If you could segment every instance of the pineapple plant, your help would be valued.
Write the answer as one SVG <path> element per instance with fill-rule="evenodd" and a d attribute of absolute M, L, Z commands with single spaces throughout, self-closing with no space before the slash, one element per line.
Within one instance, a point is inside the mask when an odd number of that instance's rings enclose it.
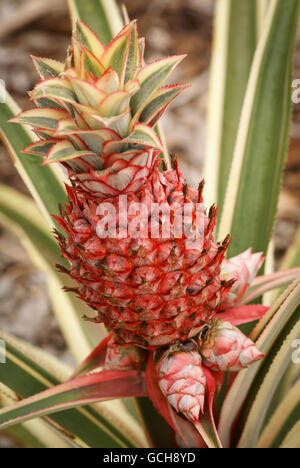
<path fill-rule="evenodd" d="M 33 157 L 47 170 L 57 162 L 65 172 L 67 201 L 59 206 L 59 215 L 55 214 L 55 233 L 64 261 L 57 265 L 57 272 L 67 274 L 74 285 L 65 287 L 65 292 L 76 296 L 90 308 L 83 318 L 87 322 L 105 325 L 109 333 L 77 370 L 70 381 L 17 404 L 16 408 L 25 408 L 30 417 L 48 414 L 47 398 L 82 389 L 82 396 L 74 399 L 74 406 L 120 397 L 149 397 L 157 411 L 169 425 L 179 446 L 223 447 L 222 418 L 217 429 L 215 401 L 227 385 L 227 377 L 230 372 L 229 393 L 238 380 L 237 373 L 263 365 L 266 343 L 262 340 L 262 350 L 257 342 L 260 335 L 248 337 L 237 327 L 259 320 L 268 324 L 278 309 L 251 303 L 266 291 L 289 282 L 299 275 L 298 268 L 287 273 L 257 277 L 265 260 L 264 253 L 252 251 L 251 246 L 226 259 L 231 241 L 228 231 L 220 242 L 216 236 L 217 208 L 213 205 L 207 209 L 203 194 L 205 182 L 201 181 L 196 189 L 187 184 L 180 170 L 180 158 L 173 156 L 169 158 L 161 136 L 160 120 L 170 103 L 185 89 L 186 85 L 164 85 L 166 81 L 184 56 L 167 57 L 145 65 L 145 40 L 139 37 L 136 21 L 130 22 L 118 32 L 109 44 L 104 44 L 93 30 L 83 21 L 77 20 L 65 64 L 40 57 L 32 57 L 40 80 L 29 96 L 35 107 L 11 118 L 9 123 L 29 127 L 36 137 L 22 151 L 24 158 Z M 3 410 L 3 425 L 24 421 L 27 416 L 14 416 Z"/>
<path fill-rule="evenodd" d="M 44 156 L 44 164 L 61 163 L 67 172 L 71 185 L 67 185 L 68 201 L 57 220 L 65 234 L 56 231 L 63 255 L 71 264 L 70 270 L 59 268 L 71 276 L 80 285 L 73 291 L 96 312 L 95 317 L 85 319 L 104 323 L 114 334 L 114 341 L 121 346 L 132 345 L 158 352 L 163 347 L 184 344 L 199 337 L 207 326 L 209 335 L 218 325 L 211 325 L 220 312 L 234 307 L 234 302 L 226 299 L 235 282 L 234 294 L 238 300 L 251 284 L 261 264 L 261 254 L 252 255 L 249 251 L 235 259 L 223 262 L 230 237 L 218 244 L 214 238 L 217 210 L 213 205 L 208 214 L 203 207 L 202 181 L 198 190 L 193 190 L 186 183 L 174 157 L 171 168 L 161 167 L 160 156 L 163 146 L 155 130 L 155 126 L 170 102 L 185 88 L 180 85 L 160 86 L 183 57 L 170 57 L 144 65 L 142 41 L 138 36 L 136 22 L 129 23 L 106 48 L 85 23 L 78 21 L 67 61 L 64 66 L 42 58 L 32 58 L 42 80 L 29 95 L 37 107 L 13 118 L 12 122 L 31 125 L 40 140 L 26 148 L 23 152 Z M 168 398 L 174 408 L 191 416 L 196 410 L 190 406 L 190 381 L 193 377 L 193 365 L 189 376 L 190 360 L 195 362 L 195 369 L 202 373 L 200 346 L 197 353 L 174 353 L 170 359 L 159 364 L 159 375 L 170 360 L 181 369 L 171 387 L 185 386 L 184 397 L 175 404 L 172 393 Z M 249 365 L 262 357 L 258 350 L 245 350 L 248 343 L 246 336 L 236 358 Z M 113 233 L 109 224 L 100 231 L 102 207 L 109 208 L 108 203 L 115 209 L 109 209 L 109 216 L 116 215 L 116 229 Z M 172 212 L 169 239 L 162 227 L 166 221 L 163 211 L 154 214 L 154 205 L 165 206 Z M 135 217 L 137 232 L 126 225 L 124 218 L 134 223 L 133 202 L 149 210 L 139 222 L 140 212 Z M 196 413 L 204 409 L 205 378 L 199 376 L 201 388 Z M 190 221 L 180 215 L 186 206 L 193 208 Z M 156 214 L 158 229 L 153 238 L 151 222 Z M 230 275 L 231 263 L 245 274 Z M 266 311 L 265 307 L 257 306 L 257 319 Z M 169 378 L 166 370 L 164 379 L 160 379 L 160 386 Z M 127 201 L 125 208 L 121 204 L 120 196 Z M 182 237 L 177 236 L 180 221 Z M 222 371 L 230 370 L 230 363 L 226 368 L 220 365 Z M 186 222 L 193 224 L 186 230 Z M 189 357 L 184 364 L 183 356 Z"/>

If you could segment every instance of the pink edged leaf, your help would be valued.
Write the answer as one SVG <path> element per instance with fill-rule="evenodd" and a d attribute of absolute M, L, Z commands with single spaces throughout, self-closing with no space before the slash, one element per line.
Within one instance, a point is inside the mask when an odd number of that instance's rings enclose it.
<path fill-rule="evenodd" d="M 150 102 L 146 105 L 139 118 L 139 113 L 134 117 L 141 122 L 148 124 L 146 125 L 154 126 L 170 104 L 186 89 L 190 86 L 187 85 L 175 85 L 171 86 L 168 86 L 158 89 L 153 95 Z"/>
<path fill-rule="evenodd" d="M 144 108 L 145 105 L 151 97 L 156 91 L 166 80 L 176 67 L 185 57 L 183 54 L 182 56 L 178 56 L 168 57 L 158 60 L 147 65 L 143 68 L 141 70 L 137 77 L 141 85 L 140 89 L 138 93 L 134 95 L 131 101 L 131 106 L 134 116 L 140 108 Z"/>
<path fill-rule="evenodd" d="M 36 128 L 40 129 L 49 130 L 55 130 L 60 120 L 66 118 L 70 117 L 69 113 L 66 111 L 58 109 L 44 108 L 42 109 L 39 108 L 27 110 L 21 113 L 9 121 L 11 123 L 16 123 L 25 125 L 29 125 Z"/>
<path fill-rule="evenodd" d="M 213 405 L 216 388 L 216 384 L 214 378 L 212 374 L 207 368 L 203 367 L 203 370 L 205 374 L 207 383 L 207 391 L 208 397 L 206 400 L 206 407 L 204 415 L 200 416 L 199 422 L 195 422 L 195 426 L 201 436 L 209 448 L 222 448 L 222 444 L 219 437 L 216 426 L 213 413 Z"/>
<path fill-rule="evenodd" d="M 52 147 L 49 152 L 43 164 L 46 165 L 57 162 L 62 162 L 75 159 L 87 157 L 94 158 L 96 157 L 95 153 L 91 152 L 87 150 L 77 151 L 71 143 L 67 140 L 61 140 Z"/>
<path fill-rule="evenodd" d="M 81 78 L 85 79 L 86 77 L 87 79 L 87 73 L 91 75 L 92 77 L 96 78 L 100 78 L 105 72 L 105 68 L 101 62 L 86 48 L 83 45 L 81 48 L 80 64 L 82 65 L 80 67 L 82 75 Z"/>
<path fill-rule="evenodd" d="M 46 139 L 29 145 L 22 150 L 23 155 L 24 154 L 29 154 L 47 157 L 47 156 L 53 145 L 57 143 L 60 140 L 50 139 Z"/>
<path fill-rule="evenodd" d="M 63 78 L 52 77 L 38 83 L 30 94 L 31 98 L 31 101 L 36 101 L 37 99 L 46 98 L 51 99 L 58 105 L 65 103 L 73 104 L 78 101 L 75 93 L 70 83 L 67 79 Z"/>
<path fill-rule="evenodd" d="M 97 368 L 105 366 L 104 365 L 109 342 L 113 336 L 113 332 L 112 332 L 100 342 L 100 343 L 91 353 L 80 365 L 75 371 L 72 378 L 88 373 Z"/>
<path fill-rule="evenodd" d="M 150 398 L 154 406 L 158 412 L 166 421 L 173 430 L 184 440 L 184 436 L 181 431 L 178 425 L 174 416 L 175 413 L 171 407 L 168 401 L 164 396 L 161 391 L 158 384 L 158 378 L 156 369 L 153 358 L 153 353 L 149 353 L 148 361 L 146 371 L 146 380 L 149 398 Z"/>
<path fill-rule="evenodd" d="M 141 51 L 139 45 L 139 40 L 136 21 L 132 21 L 132 28 L 130 44 L 128 56 L 127 60 L 125 78 L 125 83 L 131 80 L 135 77 L 138 70 L 142 65 L 141 55 Z"/>
<path fill-rule="evenodd" d="M 9 407 L 4 408 L 0 412 L 0 430 L 9 426 L 21 423 L 34 418 L 44 416 L 62 411 L 79 406 L 84 406 L 98 402 L 103 401 L 121 398 L 134 397 L 142 397 L 147 396 L 147 390 L 144 375 L 136 371 L 102 371 L 102 372 L 81 376 L 63 383 L 43 392 L 23 400 Z"/>
<path fill-rule="evenodd" d="M 217 317 L 224 321 L 229 322 L 233 325 L 236 326 L 242 325 L 248 323 L 254 322 L 254 321 L 259 320 L 264 316 L 269 309 L 270 308 L 262 305 L 246 305 L 232 308 L 218 314 Z"/>
<path fill-rule="evenodd" d="M 85 23 L 78 19 L 76 26 L 76 39 L 93 53 L 94 56 L 100 58 L 105 51 L 105 47 L 98 37 Z"/>
<path fill-rule="evenodd" d="M 64 70 L 64 64 L 55 60 L 35 56 L 31 56 L 34 66 L 41 80 L 46 80 L 44 79 L 55 77 L 61 74 Z"/>
<path fill-rule="evenodd" d="M 147 146 L 157 149 L 163 152 L 163 147 L 162 143 L 157 135 L 153 129 L 146 125 L 138 123 L 135 126 L 132 133 L 128 137 L 124 139 L 124 142 L 140 145 Z"/>
<path fill-rule="evenodd" d="M 104 92 L 97 88 L 97 86 L 90 82 L 85 80 L 74 77 L 70 75 L 69 80 L 71 84 L 79 103 L 92 108 L 97 108 L 100 103 L 106 96 Z"/>
<path fill-rule="evenodd" d="M 110 67 L 117 72 L 118 76 L 119 76 L 121 85 L 125 84 L 124 83 L 126 68 L 127 61 L 129 53 L 131 34 L 132 25 L 128 25 L 120 32 L 108 46 L 105 51 L 105 52 L 101 58 L 101 61 L 106 68 Z"/>

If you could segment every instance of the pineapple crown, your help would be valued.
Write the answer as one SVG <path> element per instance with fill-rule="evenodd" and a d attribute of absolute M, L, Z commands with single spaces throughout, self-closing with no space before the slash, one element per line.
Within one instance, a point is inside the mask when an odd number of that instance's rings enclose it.
<path fill-rule="evenodd" d="M 135 167 L 151 170 L 156 158 L 163 150 L 163 146 L 155 128 L 167 107 L 186 87 L 181 85 L 163 86 L 164 82 L 185 56 L 177 56 L 169 57 L 144 65 L 145 40 L 138 37 L 136 20 L 125 26 L 109 45 L 105 46 L 88 26 L 78 20 L 73 36 L 72 44 L 65 64 L 49 59 L 33 57 L 33 61 L 41 81 L 30 94 L 32 102 L 36 105 L 35 109 L 25 111 L 11 121 L 17 123 L 30 125 L 38 137 L 38 141 L 24 149 L 25 153 L 44 156 L 44 164 L 59 162 L 70 170 L 70 176 L 77 174 L 93 174 L 97 178 L 106 178 L 122 169 L 124 179 L 124 168 L 130 170 Z"/>

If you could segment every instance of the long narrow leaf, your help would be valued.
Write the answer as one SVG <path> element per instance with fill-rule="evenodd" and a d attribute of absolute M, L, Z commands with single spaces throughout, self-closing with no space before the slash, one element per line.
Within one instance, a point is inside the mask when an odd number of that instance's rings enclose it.
<path fill-rule="evenodd" d="M 290 432 L 285 439 L 280 447 L 281 448 L 286 448 L 284 449 L 291 448 L 300 448 L 300 421 L 298 421 Z"/>
<path fill-rule="evenodd" d="M 220 214 L 223 203 L 231 165 L 241 112 L 257 41 L 257 3 L 252 0 L 219 0 L 216 4 L 216 9 L 214 31 L 214 43 L 212 64 L 208 122 L 208 132 L 204 175 L 206 182 L 205 190 L 206 194 L 205 199 L 208 204 L 218 203 Z"/>
<path fill-rule="evenodd" d="M 292 63 L 299 12 L 299 0 L 271 0 L 262 35 L 254 59 L 249 82 L 244 103 L 237 141 L 219 233 L 221 237 L 230 232 L 233 238 L 229 253 L 233 256 L 251 246 L 256 251 L 267 251 L 276 212 L 281 181 L 287 149 L 291 116 L 291 75 Z"/>
<path fill-rule="evenodd" d="M 300 338 L 300 305 L 299 305 L 274 346 L 269 357 L 265 361 L 261 370 L 247 398 L 247 404 L 239 418 L 240 425 L 243 426 L 238 446 L 240 448 L 255 448 L 262 429 L 266 421 L 266 416 L 268 412 L 269 406 L 281 380 L 291 361 L 291 353 L 292 345 L 295 340 Z M 298 391 L 296 404 L 300 409 L 300 397 Z M 285 414 L 286 419 L 289 415 Z"/>
<path fill-rule="evenodd" d="M 23 448 L 73 448 L 84 447 L 84 445 L 80 445 L 73 440 L 67 433 L 64 434 L 60 432 L 52 425 L 49 422 L 38 419 L 29 421 L 19 426 L 15 426 L 8 429 L 7 432 L 9 434 L 20 443 Z M 6 407 L 16 403 L 18 400 L 17 394 L 7 387 L 0 383 L 0 407 Z"/>
<path fill-rule="evenodd" d="M 293 425 L 300 417 L 300 380 L 299 380 L 285 396 L 278 408 L 276 410 L 260 437 L 258 442 L 255 448 L 274 448 L 279 447 L 282 442 Z M 287 424 L 287 423 L 289 423 L 289 428 Z"/>
<path fill-rule="evenodd" d="M 281 333 L 295 312 L 299 304 L 300 298 L 300 280 L 294 283 L 278 300 L 265 316 L 258 324 L 252 333 L 251 339 L 256 342 L 258 348 L 267 356 L 276 342 Z M 229 391 L 224 402 L 221 414 L 219 426 L 219 433 L 222 442 L 225 447 L 230 447 L 230 438 L 234 423 L 243 406 L 247 400 L 247 396 L 254 381 L 264 363 L 264 360 L 254 364 L 250 368 L 239 373 Z"/>
<path fill-rule="evenodd" d="M 7 94 L 6 103 L 0 103 L 0 136 L 8 149 L 14 163 L 16 167 L 42 212 L 46 217 L 52 227 L 55 223 L 52 214 L 58 214 L 58 204 L 66 201 L 66 193 L 59 179 L 51 167 L 41 167 L 44 158 L 21 153 L 23 149 L 35 141 L 34 135 L 28 130 L 20 125 L 7 122 L 19 113 L 20 109 L 10 96 Z"/>
<path fill-rule="evenodd" d="M 81 376 L 56 386 L 37 395 L 35 395 L 17 403 L 10 407 L 0 410 L 0 430 L 15 424 L 23 423 L 30 419 L 55 413 L 79 406 L 83 406 L 101 401 L 136 396 L 147 396 L 147 390 L 144 377 L 136 371 L 103 371 L 97 373 Z"/>
<path fill-rule="evenodd" d="M 89 407 L 70 409 L 61 413 L 53 414 L 50 419 L 55 423 L 78 438 L 78 442 L 95 448 L 104 447 L 127 447 L 134 446 L 138 447 L 145 446 L 143 435 L 138 431 L 136 423 L 117 401 L 106 402 Z M 6 342 L 6 364 L 0 367 L 0 381 L 14 391 L 22 398 L 27 398 L 59 384 L 70 377 L 72 370 L 67 369 L 51 357 L 45 357 L 45 353 L 38 350 L 5 334 L 0 333 L 0 338 Z M 58 368 L 58 373 L 52 369 Z"/>
<path fill-rule="evenodd" d="M 299 267 L 300 263 L 300 230 L 299 228 L 295 237 L 294 241 L 291 246 L 288 250 L 284 258 L 281 266 L 281 270 L 285 270 L 293 268 Z"/>

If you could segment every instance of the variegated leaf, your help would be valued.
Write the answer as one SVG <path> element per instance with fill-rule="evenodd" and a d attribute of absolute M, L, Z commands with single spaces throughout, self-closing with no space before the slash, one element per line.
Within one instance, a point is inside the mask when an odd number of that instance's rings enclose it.
<path fill-rule="evenodd" d="M 60 120 L 69 117 L 69 115 L 67 111 L 56 109 L 31 109 L 26 111 L 25 111 L 10 120 L 10 122 L 22 124 L 31 126 L 39 129 L 50 130 L 55 130 L 57 127 Z"/>
<path fill-rule="evenodd" d="M 130 28 L 126 27 L 124 33 L 117 36 L 110 44 L 101 58 L 102 63 L 106 68 L 110 67 L 117 72 L 120 79 L 122 85 L 124 83 L 126 68 L 127 61 L 129 50 L 131 35 L 132 25 Z"/>
<path fill-rule="evenodd" d="M 63 141 L 56 143 L 51 149 L 48 154 L 48 156 L 44 164 L 49 164 L 55 162 L 61 162 L 84 157 L 86 156 L 95 157 L 94 153 L 86 151 L 76 151 L 74 147 L 71 143 L 64 139 Z"/>
<path fill-rule="evenodd" d="M 55 413 L 79 406 L 85 406 L 96 402 L 120 398 L 136 396 L 143 397 L 147 395 L 147 391 L 144 377 L 136 371 L 102 371 L 102 372 L 81 376 L 54 387 L 50 389 L 21 401 L 7 408 L 0 410 L 0 430 L 12 425 L 22 423 L 31 419 Z"/>
<path fill-rule="evenodd" d="M 34 89 L 31 94 L 32 99 L 36 100 L 42 98 L 53 98 L 54 100 L 58 100 L 58 104 L 60 104 L 60 100 L 64 102 L 71 103 L 77 102 L 77 98 L 75 93 L 69 80 L 60 78 L 50 78 L 44 81 L 43 81 L 37 85 Z"/>
<path fill-rule="evenodd" d="M 256 344 L 259 349 L 267 356 L 271 351 L 274 344 L 289 321 L 293 316 L 299 304 L 300 298 L 300 280 L 294 282 L 270 309 L 260 321 L 252 333 L 250 337 Z M 235 420 L 243 407 L 249 392 L 255 380 L 265 361 L 264 360 L 254 364 L 248 369 L 239 373 L 229 391 L 224 402 L 222 409 L 219 426 L 219 434 L 224 446 L 229 448 L 230 444 L 230 439 Z"/>
<path fill-rule="evenodd" d="M 288 432 L 293 425 L 300 417 L 300 380 L 298 380 L 294 386 L 288 391 L 274 413 L 261 435 L 257 443 L 256 448 L 278 448 L 283 441 Z M 300 437 L 299 439 L 299 445 L 300 443 Z"/>
<path fill-rule="evenodd" d="M 134 115 L 142 108 L 148 103 L 148 101 L 159 87 L 160 87 L 169 76 L 176 67 L 186 56 L 175 56 L 162 59 L 149 64 L 141 70 L 137 77 L 139 81 L 141 86 L 140 90 L 137 94 L 133 96 L 130 103 L 133 115 Z"/>
<path fill-rule="evenodd" d="M 64 64 L 55 60 L 44 58 L 34 56 L 30 57 L 32 58 L 34 65 L 41 80 L 47 80 L 45 79 L 56 77 L 61 74 L 64 70 Z"/>
<path fill-rule="evenodd" d="M 132 132 L 124 141 L 134 144 L 141 145 L 149 146 L 163 151 L 163 147 L 161 142 L 155 131 L 150 128 L 146 125 L 142 124 L 137 124 Z"/>
<path fill-rule="evenodd" d="M 95 57 L 101 58 L 105 51 L 105 47 L 97 35 L 82 21 L 78 20 L 76 24 L 76 37 L 79 42 L 83 44 L 86 48 L 90 50 Z"/>
<path fill-rule="evenodd" d="M 140 116 L 138 121 L 148 124 L 153 127 L 157 122 L 161 115 L 169 104 L 183 91 L 189 86 L 177 85 L 168 86 L 161 88 L 155 92 L 151 98 L 151 100 L 146 106 Z"/>

